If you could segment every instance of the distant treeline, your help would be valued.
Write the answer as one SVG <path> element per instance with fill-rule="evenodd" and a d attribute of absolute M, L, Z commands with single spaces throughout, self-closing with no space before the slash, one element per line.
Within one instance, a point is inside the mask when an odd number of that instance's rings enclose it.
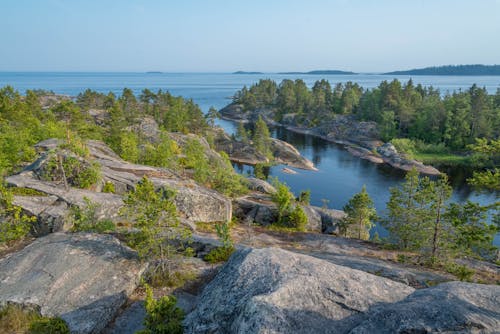
<path fill-rule="evenodd" d="M 460 75 L 467 76 L 465 75 L 476 76 L 490 75 L 495 76 L 500 75 L 500 65 L 483 65 L 478 64 L 474 65 L 450 65 L 444 66 L 430 67 L 419 69 L 415 69 L 403 71 L 397 71 L 385 73 L 383 74 L 392 75 Z"/>
<path fill-rule="evenodd" d="M 303 80 L 283 80 L 279 85 L 271 80 L 262 80 L 249 88 L 245 87 L 234 95 L 234 103 L 242 104 L 245 110 L 273 109 L 276 121 L 282 121 L 285 114 L 297 126 L 314 127 L 332 120 L 339 114 L 349 114 L 361 121 L 372 121 L 377 122 L 382 140 L 388 141 L 394 138 L 408 138 L 441 145 L 453 150 L 463 150 L 477 138 L 497 139 L 500 134 L 500 89 L 494 94 L 489 94 L 486 90 L 475 85 L 464 91 L 459 91 L 442 96 L 438 89 L 414 84 L 412 80 L 402 84 L 399 80 L 381 82 L 377 88 L 365 89 L 356 83 L 350 82 L 343 84 L 339 83 L 332 88 L 327 80 L 317 80 L 310 90 Z"/>

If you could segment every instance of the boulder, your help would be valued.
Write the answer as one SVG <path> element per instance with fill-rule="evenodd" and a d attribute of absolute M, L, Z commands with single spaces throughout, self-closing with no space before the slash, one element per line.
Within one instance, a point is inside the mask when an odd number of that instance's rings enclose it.
<path fill-rule="evenodd" d="M 159 141 L 160 137 L 160 129 L 157 122 L 151 117 L 147 116 L 138 119 L 137 123 L 129 127 L 129 130 L 140 135 L 140 137 L 145 139 L 150 142 L 155 143 Z"/>
<path fill-rule="evenodd" d="M 13 303 L 38 307 L 43 316 L 59 316 L 67 322 L 72 333 L 99 333 L 114 316 L 129 296 L 136 288 L 145 266 L 138 261 L 136 253 L 111 236 L 86 233 L 67 234 L 63 233 L 54 233 L 38 239 L 20 251 L 8 255 L 0 260 L 0 304 Z"/>
<path fill-rule="evenodd" d="M 455 282 L 449 282 L 430 288 L 416 291 L 405 299 L 393 304 L 383 304 L 372 308 L 368 314 L 367 318 L 352 330 L 352 334 L 393 333 L 498 333 L 500 326 L 500 286 Z"/>
<path fill-rule="evenodd" d="M 251 177 L 249 177 L 248 179 L 247 177 L 248 185 L 249 189 L 252 190 L 267 194 L 272 194 L 276 192 L 276 190 L 274 186 L 263 180 Z"/>
<path fill-rule="evenodd" d="M 302 208 L 307 217 L 308 221 L 306 227 L 307 230 L 310 231 L 318 232 L 322 232 L 322 217 L 321 215 L 316 208 L 308 205 L 301 205 Z"/>
<path fill-rule="evenodd" d="M 271 150 L 273 154 L 274 158 L 276 162 L 285 164 L 292 167 L 308 170 L 317 170 L 314 166 L 313 162 L 309 160 L 302 156 L 298 150 L 292 145 L 284 141 L 275 138 L 271 138 Z"/>
<path fill-rule="evenodd" d="M 237 251 L 224 266 L 214 279 L 207 285 L 199 298 L 199 302 L 195 310 L 185 318 L 185 333 L 346 333 L 363 319 L 363 313 L 378 303 L 393 303 L 403 299 L 415 290 L 411 287 L 380 277 L 337 265 L 305 255 L 298 254 L 276 248 L 248 249 Z"/>
<path fill-rule="evenodd" d="M 254 223 L 263 226 L 267 226 L 278 221 L 278 211 L 276 206 L 268 195 L 254 193 L 249 195 L 238 198 L 234 201 L 235 206 L 234 211 L 235 216 L 239 218 L 243 221 L 250 220 Z"/>
<path fill-rule="evenodd" d="M 339 222 L 348 215 L 344 211 L 340 210 L 330 209 L 318 207 L 313 208 L 320 214 L 321 218 L 321 232 L 327 234 L 339 234 Z"/>
<path fill-rule="evenodd" d="M 59 200 L 57 196 L 14 196 L 12 204 L 22 208 L 28 215 L 37 217 L 37 221 L 33 223 L 32 234 L 35 236 L 42 236 L 51 233 L 65 230 L 66 229 L 64 225 L 68 214 L 68 205 L 66 202 Z"/>

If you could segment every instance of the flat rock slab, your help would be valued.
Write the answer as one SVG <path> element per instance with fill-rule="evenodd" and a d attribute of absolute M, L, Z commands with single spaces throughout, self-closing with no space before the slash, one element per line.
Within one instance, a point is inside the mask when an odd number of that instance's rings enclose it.
<path fill-rule="evenodd" d="M 62 233 L 54 233 L 36 240 L 19 252 L 13 253 L 0 260 L 0 305 L 9 302 L 39 306 L 42 315 L 62 317 L 68 324 L 72 333 L 99 333 L 115 315 L 127 298 L 135 289 L 145 266 L 138 261 L 135 252 L 123 245 L 113 236 L 87 233 L 66 234 Z"/>
<path fill-rule="evenodd" d="M 369 314 L 368 318 L 351 331 L 355 334 L 396 333 L 500 333 L 500 286 L 456 282 L 442 283 L 435 287 L 416 291 L 407 298 L 394 304 L 375 306 Z"/>
<path fill-rule="evenodd" d="M 200 297 L 196 309 L 187 316 L 185 322 L 186 333 L 346 333 L 362 320 L 363 314 L 372 306 L 378 303 L 392 303 L 403 299 L 414 291 L 412 287 L 383 278 L 307 256 L 275 248 L 247 249 L 237 251 L 216 276 L 206 287 Z"/>

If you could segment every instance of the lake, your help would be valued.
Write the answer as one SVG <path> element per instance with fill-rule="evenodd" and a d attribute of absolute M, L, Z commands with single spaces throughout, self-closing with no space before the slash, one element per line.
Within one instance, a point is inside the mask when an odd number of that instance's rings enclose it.
<path fill-rule="evenodd" d="M 332 86 L 339 82 L 353 81 L 365 88 L 374 88 L 382 81 L 396 78 L 401 81 L 407 81 L 411 76 L 391 76 L 370 74 L 348 75 L 311 75 L 243 74 L 239 75 L 223 73 L 87 73 L 35 73 L 1 72 L 0 77 L 0 86 L 11 85 L 22 93 L 29 89 L 42 89 L 51 90 L 56 93 L 74 96 L 88 88 L 101 92 L 113 92 L 118 95 L 125 86 L 139 94 L 143 88 L 168 90 L 173 94 L 191 98 L 206 112 L 210 106 L 221 108 L 230 102 L 230 97 L 245 85 L 249 86 L 262 78 L 269 78 L 279 82 L 283 79 L 291 79 L 302 78 L 309 87 L 316 81 L 323 78 L 329 80 Z M 379 214 L 384 214 L 385 204 L 389 198 L 389 188 L 397 185 L 404 179 L 404 173 L 386 165 L 377 165 L 352 156 L 339 145 L 314 137 L 294 133 L 282 128 L 273 129 L 273 136 L 295 145 L 303 155 L 313 161 L 319 170 L 318 172 L 297 170 L 298 174 L 293 175 L 284 173 L 279 165 L 271 168 L 270 174 L 287 183 L 296 194 L 302 190 L 311 189 L 311 204 L 322 206 L 325 202 L 331 208 L 342 209 L 346 202 L 365 185 L 374 202 Z M 442 94 L 461 89 L 467 89 L 474 83 L 487 89 L 489 93 L 495 93 L 500 87 L 500 77 L 487 76 L 412 76 L 414 83 L 439 88 Z M 481 194 L 474 192 L 466 184 L 467 171 L 453 169 L 450 176 L 454 188 L 453 201 L 462 202 L 469 199 L 484 204 L 491 203 L 498 199 L 498 194 L 491 193 Z M 217 123 L 229 132 L 234 132 L 235 125 L 231 122 L 221 120 Z M 251 173 L 251 168 L 247 166 L 235 166 L 240 173 Z M 500 245 L 500 235 L 495 238 L 495 245 Z M 383 229 L 377 228 L 380 235 L 385 235 Z"/>

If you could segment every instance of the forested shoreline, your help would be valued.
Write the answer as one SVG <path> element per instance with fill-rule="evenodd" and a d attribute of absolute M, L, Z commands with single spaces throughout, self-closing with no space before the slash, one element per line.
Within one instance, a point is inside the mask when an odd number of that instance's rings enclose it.
<path fill-rule="evenodd" d="M 498 140 L 500 133 L 500 89 L 494 94 L 489 94 L 485 89 L 474 85 L 467 89 L 444 94 L 439 90 L 432 87 L 425 87 L 420 84 L 414 85 L 412 80 L 402 83 L 396 79 L 390 82 L 382 81 L 378 87 L 371 89 L 365 89 L 356 83 L 350 82 L 336 84 L 333 88 L 327 80 L 316 81 L 310 90 L 301 78 L 294 81 L 286 79 L 279 84 L 271 80 L 262 80 L 237 92 L 233 98 L 233 105 L 240 105 L 244 111 L 252 111 L 271 114 L 275 122 L 310 129 L 321 127 L 333 122 L 340 115 L 349 115 L 359 122 L 374 122 L 377 127 L 379 138 L 384 141 L 393 143 L 396 148 L 410 157 L 430 163 L 463 163 L 494 174 L 494 189 L 498 189 L 500 175 L 494 171 L 499 162 Z"/>

